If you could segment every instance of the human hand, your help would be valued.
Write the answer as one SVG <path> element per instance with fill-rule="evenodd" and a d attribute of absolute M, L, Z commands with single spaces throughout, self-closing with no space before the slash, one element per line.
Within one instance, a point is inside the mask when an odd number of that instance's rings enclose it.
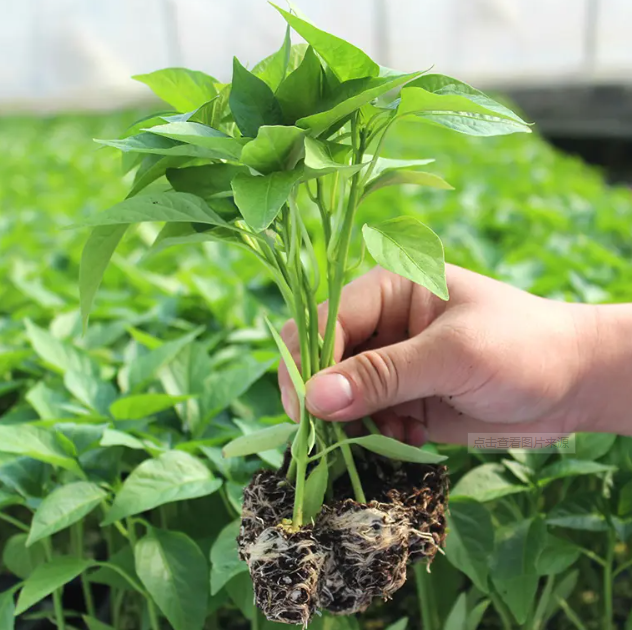
<path fill-rule="evenodd" d="M 450 301 L 441 301 L 424 288 L 378 267 L 344 287 L 337 324 L 334 366 L 318 373 L 307 384 L 307 411 L 324 420 L 350 422 L 370 415 L 384 434 L 418 446 L 427 441 L 465 443 L 469 432 L 573 432 L 591 424 L 589 398 L 595 394 L 588 385 L 593 367 L 599 328 L 599 308 L 617 308 L 567 304 L 541 298 L 461 268 L 447 265 L 447 273 Z M 285 366 L 281 365 L 279 379 L 285 411 L 296 421 L 298 403 Z M 298 364 L 299 354 L 295 323 L 288 322 L 281 334 Z M 320 327 L 323 332 L 327 314 L 327 303 L 319 308 Z"/>

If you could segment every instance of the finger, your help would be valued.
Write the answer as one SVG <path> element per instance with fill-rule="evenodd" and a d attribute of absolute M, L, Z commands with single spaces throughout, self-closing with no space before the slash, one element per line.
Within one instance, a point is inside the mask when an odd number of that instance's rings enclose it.
<path fill-rule="evenodd" d="M 473 368 L 471 358 L 460 343 L 455 343 L 449 329 L 440 325 L 431 325 L 425 332 L 409 340 L 359 354 L 319 373 L 307 383 L 307 407 L 312 414 L 321 419 L 339 421 L 354 420 L 415 399 L 457 391 L 466 381 Z"/>
<path fill-rule="evenodd" d="M 404 441 L 405 437 L 405 429 L 403 419 L 391 411 L 384 411 L 373 416 L 373 419 L 381 434 L 399 441 Z"/>

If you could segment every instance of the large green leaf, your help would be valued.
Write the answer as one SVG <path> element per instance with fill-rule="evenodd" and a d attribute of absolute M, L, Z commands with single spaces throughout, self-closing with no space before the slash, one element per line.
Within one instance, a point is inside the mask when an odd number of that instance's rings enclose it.
<path fill-rule="evenodd" d="M 246 456 L 281 447 L 287 444 L 290 437 L 295 433 L 298 428 L 298 424 L 288 423 L 284 423 L 262 429 L 255 432 L 240 436 L 229 443 L 222 450 L 223 456 L 227 458 Z"/>
<path fill-rule="evenodd" d="M 238 151 L 237 147 L 241 141 L 237 139 L 220 143 L 221 138 L 216 138 L 217 142 L 211 139 L 206 142 L 210 145 L 215 145 L 213 148 L 176 140 L 159 135 L 157 132 L 160 126 L 151 128 L 151 132 L 146 132 L 123 139 L 94 139 L 97 143 L 119 149 L 125 153 L 130 152 L 144 154 L 149 154 L 178 157 L 217 159 L 235 159 L 234 155 Z"/>
<path fill-rule="evenodd" d="M 469 577 L 482 592 L 488 592 L 487 578 L 489 571 L 488 563 L 494 548 L 494 530 L 489 512 L 481 503 L 467 498 L 451 498 L 448 520 L 449 532 L 446 541 L 446 557 L 450 563 Z"/>
<path fill-rule="evenodd" d="M 334 142 L 322 141 L 309 137 L 305 137 L 305 178 L 319 177 L 336 172 L 341 172 L 345 175 L 349 176 L 357 172 L 366 166 L 366 164 L 349 164 L 349 157 L 351 150 L 350 145 L 346 145 Z"/>
<path fill-rule="evenodd" d="M 235 57 L 233 63 L 233 75 L 231 92 L 229 98 L 230 107 L 236 123 L 243 136 L 254 138 L 262 125 L 279 125 L 283 123 L 283 116 L 280 106 L 268 84 L 245 68 Z"/>
<path fill-rule="evenodd" d="M 344 40 L 319 29 L 308 22 L 291 13 L 273 5 L 285 19 L 290 26 L 314 48 L 325 61 L 340 81 L 346 81 L 352 79 L 377 76 L 380 71 L 379 65 L 370 59 L 364 52 Z"/>
<path fill-rule="evenodd" d="M 451 491 L 451 497 L 461 496 L 468 497 L 483 502 L 494 500 L 507 495 L 528 491 L 530 487 L 518 483 L 508 476 L 503 466 L 497 463 L 487 463 L 476 467 L 466 473 Z"/>
<path fill-rule="evenodd" d="M 241 162 L 261 173 L 266 175 L 276 171 L 292 170 L 304 154 L 304 144 L 305 130 L 291 126 L 261 126 L 258 131 L 257 137 L 244 147 L 241 157 Z"/>
<path fill-rule="evenodd" d="M 520 132 L 530 133 L 530 129 L 526 124 L 488 107 L 462 93 L 444 92 L 432 92 L 417 86 L 419 78 L 414 83 L 404 88 L 401 93 L 401 99 L 397 111 L 398 117 L 416 115 L 420 121 L 442 126 L 467 135 L 486 136 L 502 135 Z"/>
<path fill-rule="evenodd" d="M 221 226 L 226 225 L 225 221 L 210 208 L 204 200 L 192 194 L 177 192 L 165 192 L 131 198 L 123 201 L 106 210 L 80 220 L 77 225 L 93 226 L 110 225 L 120 225 L 152 221 L 181 222 L 196 222 L 210 225 Z"/>
<path fill-rule="evenodd" d="M 240 520 L 237 519 L 224 527 L 213 544 L 210 555 L 211 567 L 211 595 L 216 595 L 232 578 L 240 573 L 248 571 L 248 567 L 244 561 L 240 560 L 238 555 L 237 538 L 240 528 Z"/>
<path fill-rule="evenodd" d="M 77 577 L 92 565 L 92 561 L 69 556 L 62 556 L 37 567 L 25 582 L 18 599 L 15 614 L 19 615 L 64 585 Z"/>
<path fill-rule="evenodd" d="M 179 112 L 188 112 L 198 108 L 217 95 L 216 79 L 202 72 L 181 68 L 174 67 L 160 70 L 146 74 L 136 75 L 131 78 L 148 85 L 157 96 L 171 105 Z"/>
<path fill-rule="evenodd" d="M 413 217 L 399 217 L 373 226 L 365 225 L 362 230 L 367 249 L 378 264 L 391 271 L 425 287 L 442 299 L 447 300 L 449 296 L 445 274 L 445 263 L 443 246 L 439 238 L 432 230 Z"/>
<path fill-rule="evenodd" d="M 155 414 L 172 407 L 191 398 L 189 395 L 172 396 L 167 394 L 139 394 L 121 398 L 111 405 L 110 410 L 113 417 L 118 420 L 138 420 Z"/>
<path fill-rule="evenodd" d="M 412 462 L 422 464 L 432 464 L 439 463 L 446 460 L 446 456 L 440 455 L 421 448 L 415 447 L 385 436 L 376 434 L 355 438 L 350 438 L 340 443 L 343 444 L 354 444 L 359 445 L 366 449 L 394 460 Z"/>
<path fill-rule="evenodd" d="M 87 240 L 83 248 L 79 273 L 79 281 L 80 303 L 84 330 L 86 329 L 91 309 L 98 289 L 100 285 L 105 271 L 114 252 L 128 228 L 128 225 L 108 225 L 94 228 Z"/>
<path fill-rule="evenodd" d="M 137 543 L 134 550 L 136 571 L 140 579 L 152 598 L 175 630 L 201 630 L 206 616 L 208 597 L 208 564 L 199 548 L 189 537 L 182 533 L 157 529 L 151 529 L 148 534 Z"/>
<path fill-rule="evenodd" d="M 282 111 L 285 123 L 293 125 L 297 120 L 310 116 L 318 111 L 322 96 L 323 73 L 321 65 L 312 47 L 309 46 L 300 65 L 291 74 L 286 77 L 277 90 L 275 95 Z"/>
<path fill-rule="evenodd" d="M 60 438 L 60 434 L 55 429 L 47 429 L 27 424 L 0 425 L 0 452 L 22 455 L 66 469 L 73 471 L 79 471 L 78 464 L 66 449 Z"/>
<path fill-rule="evenodd" d="M 29 577 L 37 567 L 44 563 L 46 558 L 46 550 L 43 544 L 40 543 L 27 548 L 27 534 L 21 533 L 12 536 L 5 542 L 2 554 L 2 562 L 8 571 L 21 579 L 25 579 Z"/>
<path fill-rule="evenodd" d="M 298 170 L 277 172 L 268 175 L 258 176 L 239 174 L 234 178 L 231 185 L 234 192 L 235 201 L 246 223 L 254 230 L 259 232 L 269 227 L 276 217 L 283 206 L 288 200 L 294 186 L 303 174 Z"/>
<path fill-rule="evenodd" d="M 93 483 L 80 481 L 61 486 L 48 495 L 37 508 L 32 520 L 27 545 L 31 545 L 38 540 L 47 537 L 72 525 L 87 515 L 105 499 L 108 493 Z"/>
<path fill-rule="evenodd" d="M 191 161 L 191 158 L 182 156 L 172 156 L 154 155 L 150 154 L 143 157 L 139 167 L 135 174 L 133 186 L 127 196 L 128 198 L 134 196 L 166 173 L 168 169 L 179 167 Z"/>
<path fill-rule="evenodd" d="M 181 451 L 169 451 L 156 458 L 143 461 L 125 480 L 104 520 L 103 525 L 107 525 L 128 516 L 148 510 L 167 503 L 206 496 L 218 490 L 222 484 L 221 479 L 216 479 L 203 463 L 188 453 Z"/>
<path fill-rule="evenodd" d="M 599 511 L 598 507 L 599 499 L 598 495 L 590 493 L 585 493 L 578 495 L 570 496 L 554 506 L 547 515 L 547 524 L 572 529 L 597 532 L 609 530 L 608 523 L 604 515 Z"/>
<path fill-rule="evenodd" d="M 575 453 L 572 458 L 576 459 L 589 460 L 595 461 L 608 453 L 613 446 L 617 438 L 616 434 L 600 433 L 577 433 L 575 436 Z"/>
<path fill-rule="evenodd" d="M 574 544 L 565 539 L 557 537 L 547 533 L 542 551 L 536 560 L 536 569 L 539 575 L 556 575 L 563 572 L 577 561 L 580 555 L 580 548 Z"/>
<path fill-rule="evenodd" d="M 15 625 L 14 614 L 15 608 L 13 590 L 9 590 L 4 592 L 0 593 L 0 627 L 3 630 L 14 630 Z"/>
<path fill-rule="evenodd" d="M 3 454 L 0 457 L 0 481 L 8 488 L 25 498 L 34 497 L 41 497 L 44 493 L 44 487 L 50 475 L 51 467 L 45 463 L 27 456 L 19 456 Z"/>
<path fill-rule="evenodd" d="M 587 460 L 571 459 L 566 457 L 558 461 L 543 468 L 538 475 L 538 484 L 544 486 L 557 479 L 573 476 L 584 475 L 596 475 L 602 473 L 615 471 L 616 467 Z"/>
<path fill-rule="evenodd" d="M 323 505 L 328 485 L 329 471 L 327 457 L 323 456 L 316 467 L 310 473 L 305 482 L 305 492 L 303 506 L 303 516 L 306 523 L 315 520 Z"/>
<path fill-rule="evenodd" d="M 252 72 L 266 83 L 270 87 L 272 91 L 276 91 L 278 87 L 285 78 L 288 70 L 292 49 L 290 33 L 290 29 L 288 25 L 285 35 L 283 43 L 280 49 L 260 62 L 254 67 Z"/>
<path fill-rule="evenodd" d="M 240 138 L 234 138 L 210 127 L 194 122 L 173 122 L 144 130 L 154 134 L 207 149 L 215 153 L 214 157 L 239 160 L 245 140 Z"/>
<path fill-rule="evenodd" d="M 496 589 L 519 623 L 523 624 L 526 620 L 533 605 L 538 585 L 539 577 L 536 567 L 536 561 L 545 545 L 546 527 L 543 521 L 537 517 L 516 522 L 504 527 L 498 531 L 494 555 L 491 565 L 491 579 Z"/>
<path fill-rule="evenodd" d="M 357 79 L 347 84 L 340 86 L 338 95 L 334 95 L 334 104 L 323 111 L 300 119 L 296 122 L 297 126 L 308 129 L 312 135 L 319 135 L 329 129 L 333 125 L 372 101 L 379 96 L 397 88 L 414 78 L 419 73 L 413 73 L 391 77 L 383 77 L 368 79 Z M 348 94 L 352 94 L 347 98 L 343 97 Z"/>
<path fill-rule="evenodd" d="M 247 167 L 233 164 L 220 163 L 214 164 L 173 169 L 169 169 L 166 174 L 169 182 L 176 191 L 194 194 L 206 200 L 212 200 L 213 207 L 224 219 L 225 215 L 224 210 L 218 202 L 221 201 L 225 202 L 230 201 L 225 197 L 232 195 L 231 182 L 238 173 L 249 173 Z M 236 207 L 232 203 L 232 207 L 235 211 L 235 215 L 229 217 L 239 216 Z"/>
<path fill-rule="evenodd" d="M 445 190 L 453 190 L 453 187 L 439 176 L 435 174 L 417 170 L 399 169 L 390 169 L 385 171 L 379 176 L 372 179 L 367 184 L 363 197 L 382 188 L 395 185 L 411 184 Z"/>
<path fill-rule="evenodd" d="M 68 343 L 57 338 L 47 331 L 34 324 L 29 319 L 25 323 L 27 335 L 36 353 L 47 363 L 63 373 L 70 370 L 95 376 L 99 376 L 99 366 L 89 355 Z"/>
<path fill-rule="evenodd" d="M 109 382 L 96 377 L 88 373 L 69 370 L 64 375 L 64 384 L 66 388 L 71 393 L 80 401 L 96 413 L 103 416 L 107 416 L 110 404 L 117 398 L 117 392 L 113 385 Z"/>

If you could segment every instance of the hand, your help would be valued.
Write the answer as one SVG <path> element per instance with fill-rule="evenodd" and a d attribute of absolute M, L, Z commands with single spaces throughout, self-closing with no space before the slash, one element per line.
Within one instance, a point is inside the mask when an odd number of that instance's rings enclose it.
<path fill-rule="evenodd" d="M 605 383 L 613 361 L 599 360 L 597 356 L 613 346 L 597 332 L 604 329 L 601 309 L 626 308 L 626 322 L 631 322 L 629 307 L 600 307 L 562 303 L 540 298 L 486 277 L 449 265 L 446 271 L 451 300 L 442 301 L 420 286 L 378 267 L 344 287 L 337 325 L 335 352 L 336 365 L 317 374 L 307 384 L 306 406 L 311 414 L 324 420 L 350 422 L 370 415 L 384 434 L 419 446 L 426 441 L 467 443 L 467 434 L 481 432 L 572 432 L 578 430 L 608 430 L 608 426 L 592 426 L 595 398 L 603 400 L 605 392 L 599 390 L 599 383 Z M 285 366 L 281 365 L 278 377 L 287 414 L 297 420 L 297 400 Z M 281 334 L 297 362 L 300 355 L 295 323 L 288 321 Z M 319 308 L 321 334 L 327 317 L 327 303 Z M 626 367 L 629 379 L 632 365 L 628 351 Z M 618 321 L 622 312 L 611 310 L 612 319 Z M 595 366 L 603 366 L 600 376 L 594 374 Z"/>

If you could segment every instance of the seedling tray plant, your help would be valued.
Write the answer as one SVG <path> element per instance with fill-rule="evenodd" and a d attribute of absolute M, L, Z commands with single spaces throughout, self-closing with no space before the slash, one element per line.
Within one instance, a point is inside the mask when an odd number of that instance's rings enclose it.
<path fill-rule="evenodd" d="M 316 419 L 305 409 L 305 382 L 320 369 L 333 365 L 336 322 L 343 286 L 353 267 L 348 255 L 351 241 L 359 237 L 354 220 L 359 204 L 383 187 L 409 184 L 448 190 L 452 187 L 439 176 L 424 169 L 432 159 L 403 160 L 383 157 L 384 142 L 390 129 L 404 118 L 470 135 L 487 136 L 529 131 L 528 124 L 507 108 L 461 81 L 443 75 L 417 72 L 403 74 L 380 66 L 355 46 L 321 30 L 294 12 L 275 7 L 288 24 L 282 48 L 249 70 L 235 58 L 231 84 L 222 84 L 204 73 L 174 67 L 137 77 L 175 109 L 140 121 L 120 139 L 98 141 L 122 149 L 126 169 L 137 168 L 132 188 L 126 200 L 105 211 L 85 218 L 81 224 L 94 227 L 83 252 L 80 281 L 84 326 L 107 263 L 131 223 L 164 222 L 152 249 L 214 241 L 233 243 L 256 257 L 272 276 L 297 326 L 300 349 L 300 369 L 270 322 L 270 330 L 292 379 L 300 407 L 300 422 L 274 426 L 237 439 L 224 448 L 225 457 L 246 456 L 290 443 L 282 469 L 257 473 L 245 490 L 239 549 L 250 570 L 258 606 L 270 620 L 306 626 L 319 609 L 345 615 L 364 610 L 377 597 L 388 599 L 405 581 L 407 564 L 418 560 L 430 563 L 444 542 L 448 474 L 440 455 L 382 436 L 367 418 L 367 435 L 348 439 L 341 426 Z M 448 300 L 443 247 L 438 235 L 414 217 L 404 216 L 361 227 L 366 248 L 378 264 L 423 286 L 443 300 Z M 320 335 L 316 296 L 322 284 L 326 286 L 328 313 L 324 333 Z M 321 269 L 315 251 L 315 243 L 327 250 L 326 265 Z M 307 230 L 306 218 L 318 213 L 319 230 Z M 292 29 L 308 43 L 291 45 Z M 155 183 L 165 176 L 169 189 L 158 188 Z"/>

